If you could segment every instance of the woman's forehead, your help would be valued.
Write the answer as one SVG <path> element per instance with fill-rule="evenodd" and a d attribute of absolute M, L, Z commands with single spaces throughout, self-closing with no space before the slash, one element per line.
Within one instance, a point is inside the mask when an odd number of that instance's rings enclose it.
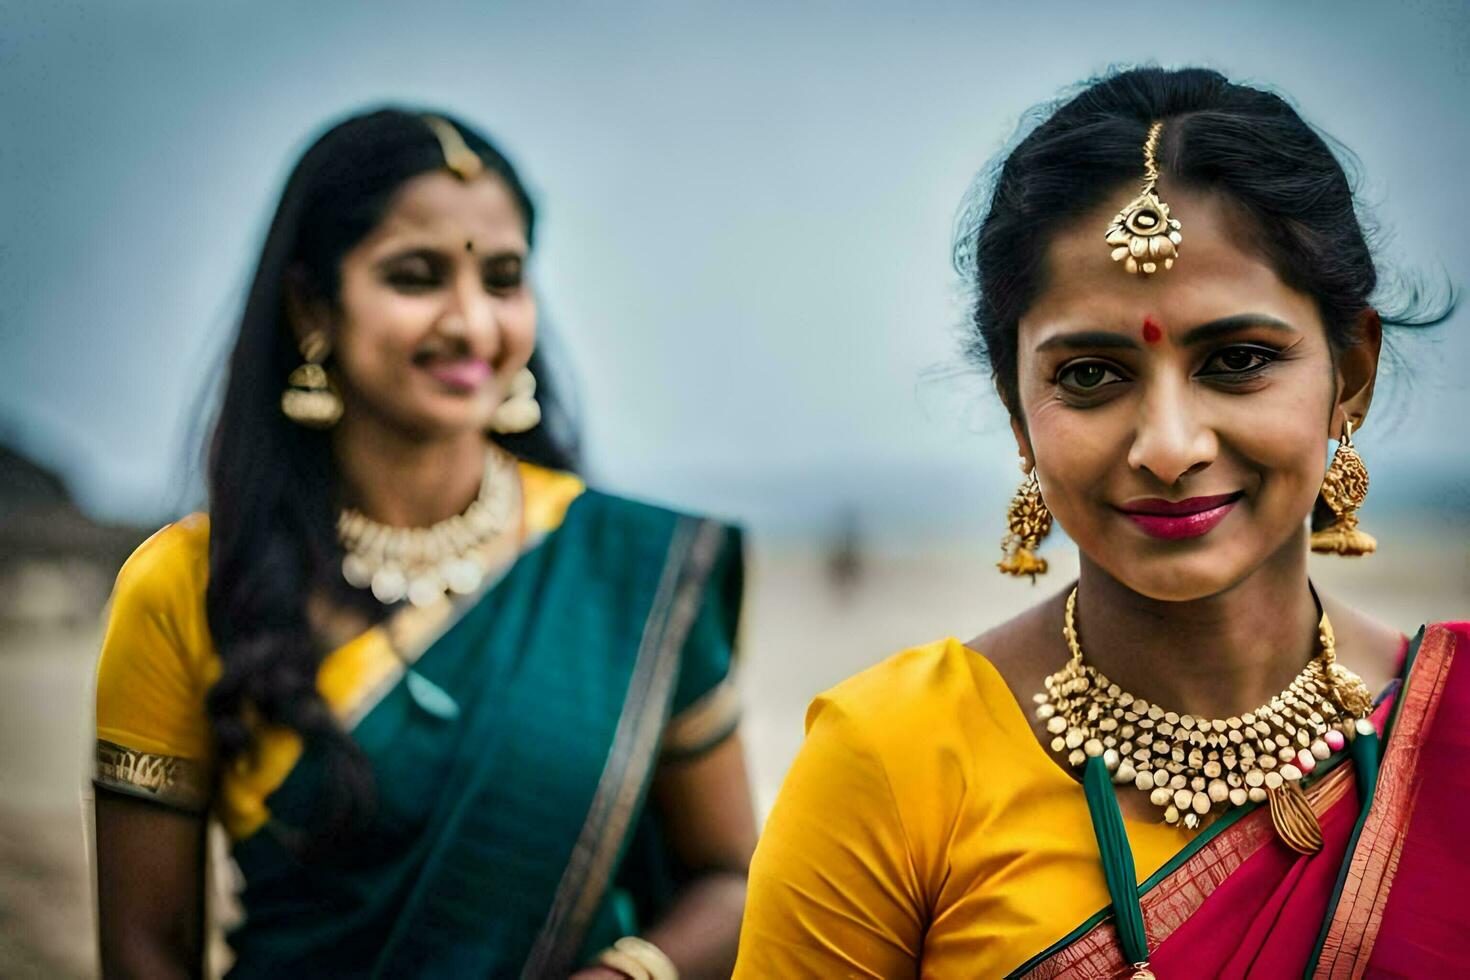
<path fill-rule="evenodd" d="M 409 238 L 428 241 L 462 242 L 468 240 L 492 242 L 502 245 L 519 243 L 524 248 L 524 219 L 515 200 L 502 180 L 489 174 L 465 182 L 446 172 L 435 172 L 411 178 L 398 190 L 382 220 L 364 244 L 372 246 Z"/>
<path fill-rule="evenodd" d="M 1025 347 L 1033 347 L 1053 331 L 1080 328 L 1140 331 L 1146 318 L 1165 332 L 1248 312 L 1268 314 L 1305 330 L 1316 320 L 1316 304 L 1310 297 L 1287 286 L 1251 240 L 1249 226 L 1219 194 L 1184 188 L 1174 189 L 1160 184 L 1160 197 L 1169 203 L 1172 215 L 1181 221 L 1183 241 L 1174 268 L 1147 275 L 1131 274 L 1111 258 L 1111 247 L 1103 239 L 1111 217 L 1130 200 L 1136 189 L 1125 185 L 1096 208 L 1057 230 L 1046 251 L 1047 268 L 1037 295 L 1019 321 Z"/>

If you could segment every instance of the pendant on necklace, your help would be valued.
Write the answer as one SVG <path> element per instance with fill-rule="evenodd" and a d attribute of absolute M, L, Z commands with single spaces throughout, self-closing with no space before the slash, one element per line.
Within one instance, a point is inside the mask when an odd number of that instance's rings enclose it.
<path fill-rule="evenodd" d="M 1085 661 L 1075 623 L 1076 589 L 1067 600 L 1063 634 L 1072 655 L 1065 667 L 1045 679 L 1045 691 L 1035 696 L 1035 715 L 1051 735 L 1050 747 L 1078 769 L 1094 756 L 1101 757 L 1115 785 L 1131 783 L 1163 811 L 1164 822 L 1194 831 L 1225 806 L 1268 803 L 1275 831 L 1287 846 L 1302 854 L 1314 854 L 1322 848 L 1322 830 L 1301 783 L 1345 745 L 1362 727 L 1372 701 L 1362 680 L 1336 662 L 1334 634 L 1325 613 L 1318 624 L 1319 650 L 1287 688 L 1253 711 L 1223 719 L 1202 718 L 1170 711 L 1127 692 Z"/>

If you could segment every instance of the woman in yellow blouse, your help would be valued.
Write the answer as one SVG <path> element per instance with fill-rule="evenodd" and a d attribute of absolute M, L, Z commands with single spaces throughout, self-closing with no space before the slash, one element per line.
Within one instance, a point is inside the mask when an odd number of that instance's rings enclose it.
<path fill-rule="evenodd" d="M 1078 582 L 969 643 L 948 639 L 903 652 L 818 697 L 807 715 L 807 740 L 784 784 L 755 856 L 736 977 L 1262 976 L 1448 976 L 1462 955 L 1467 903 L 1446 893 L 1470 857 L 1446 838 L 1462 793 L 1470 699 L 1466 624 L 1431 626 L 1414 640 L 1316 592 L 1308 578 L 1308 548 L 1352 555 L 1374 550 L 1357 520 L 1367 474 L 1350 440 L 1371 405 L 1383 321 L 1371 300 L 1377 276 L 1342 168 L 1322 140 L 1280 97 L 1203 70 L 1143 69 L 1103 78 L 1056 108 L 1001 161 L 983 205 L 970 211 L 958 257 L 975 290 L 973 352 L 984 357 L 1011 419 L 1025 479 L 1012 505 L 1001 571 L 1035 577 L 1047 569 L 1035 550 L 1055 519 L 1079 546 Z"/>
<path fill-rule="evenodd" d="M 231 976 L 517 976 L 617 980 L 729 974 L 754 833 L 729 672 L 742 584 L 739 538 L 734 528 L 590 490 L 576 475 L 575 431 L 536 337 L 536 306 L 527 273 L 535 210 L 512 166 L 485 138 L 446 118 L 385 109 L 347 119 L 320 136 L 293 170 L 266 241 L 237 339 L 210 454 L 210 510 L 166 527 L 138 549 L 119 574 L 98 669 L 96 803 L 99 920 L 103 974 L 152 978 L 201 974 L 206 820 L 217 817 L 229 834 L 244 881 Z"/>

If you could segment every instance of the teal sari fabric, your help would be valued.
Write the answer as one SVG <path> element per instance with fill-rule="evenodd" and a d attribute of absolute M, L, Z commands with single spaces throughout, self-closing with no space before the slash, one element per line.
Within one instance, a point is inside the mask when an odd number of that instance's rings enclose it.
<path fill-rule="evenodd" d="M 290 843 L 310 821 L 323 775 L 310 750 L 268 802 L 274 817 L 264 830 L 237 844 L 234 852 L 244 877 L 244 924 L 229 937 L 238 956 L 231 977 L 338 976 L 566 977 L 596 951 L 662 910 L 681 872 L 661 847 L 654 817 L 644 806 L 668 721 L 727 680 L 743 582 L 739 533 L 732 528 L 589 490 L 573 501 L 561 526 L 524 554 L 491 589 L 466 605 L 352 730 L 374 769 L 377 789 L 371 824 L 356 831 L 343 857 L 304 859 Z"/>

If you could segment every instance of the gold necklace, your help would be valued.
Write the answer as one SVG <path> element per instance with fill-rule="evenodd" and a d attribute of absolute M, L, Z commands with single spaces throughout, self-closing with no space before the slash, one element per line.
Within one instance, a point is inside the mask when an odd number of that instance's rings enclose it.
<path fill-rule="evenodd" d="M 1218 808 L 1268 801 L 1277 832 L 1288 845 L 1303 853 L 1313 853 L 1322 846 L 1321 830 L 1300 786 L 1302 780 L 1362 730 L 1372 706 L 1369 690 L 1358 676 L 1336 662 L 1334 632 L 1324 611 L 1318 626 L 1319 651 L 1286 689 L 1253 711 L 1223 719 L 1204 719 L 1168 710 L 1125 691 L 1084 661 L 1075 621 L 1076 587 L 1067 599 L 1063 632 L 1071 655 L 1068 664 L 1045 680 L 1045 692 L 1034 695 L 1036 717 L 1046 725 L 1054 752 L 1066 752 L 1069 765 L 1081 769 L 1090 757 L 1101 756 L 1116 784 L 1132 783 L 1163 811 L 1164 822 L 1193 829 Z"/>
<path fill-rule="evenodd" d="M 493 448 L 488 451 L 479 494 L 463 513 L 423 528 L 393 527 L 372 520 L 353 508 L 344 509 L 337 520 L 337 536 L 345 552 L 342 564 L 343 577 L 355 588 L 369 588 L 380 602 L 390 605 L 406 598 L 418 608 L 432 605 L 447 593 L 470 594 L 478 590 L 490 568 L 485 551 L 511 525 L 515 500 L 515 462 L 509 456 Z"/>

